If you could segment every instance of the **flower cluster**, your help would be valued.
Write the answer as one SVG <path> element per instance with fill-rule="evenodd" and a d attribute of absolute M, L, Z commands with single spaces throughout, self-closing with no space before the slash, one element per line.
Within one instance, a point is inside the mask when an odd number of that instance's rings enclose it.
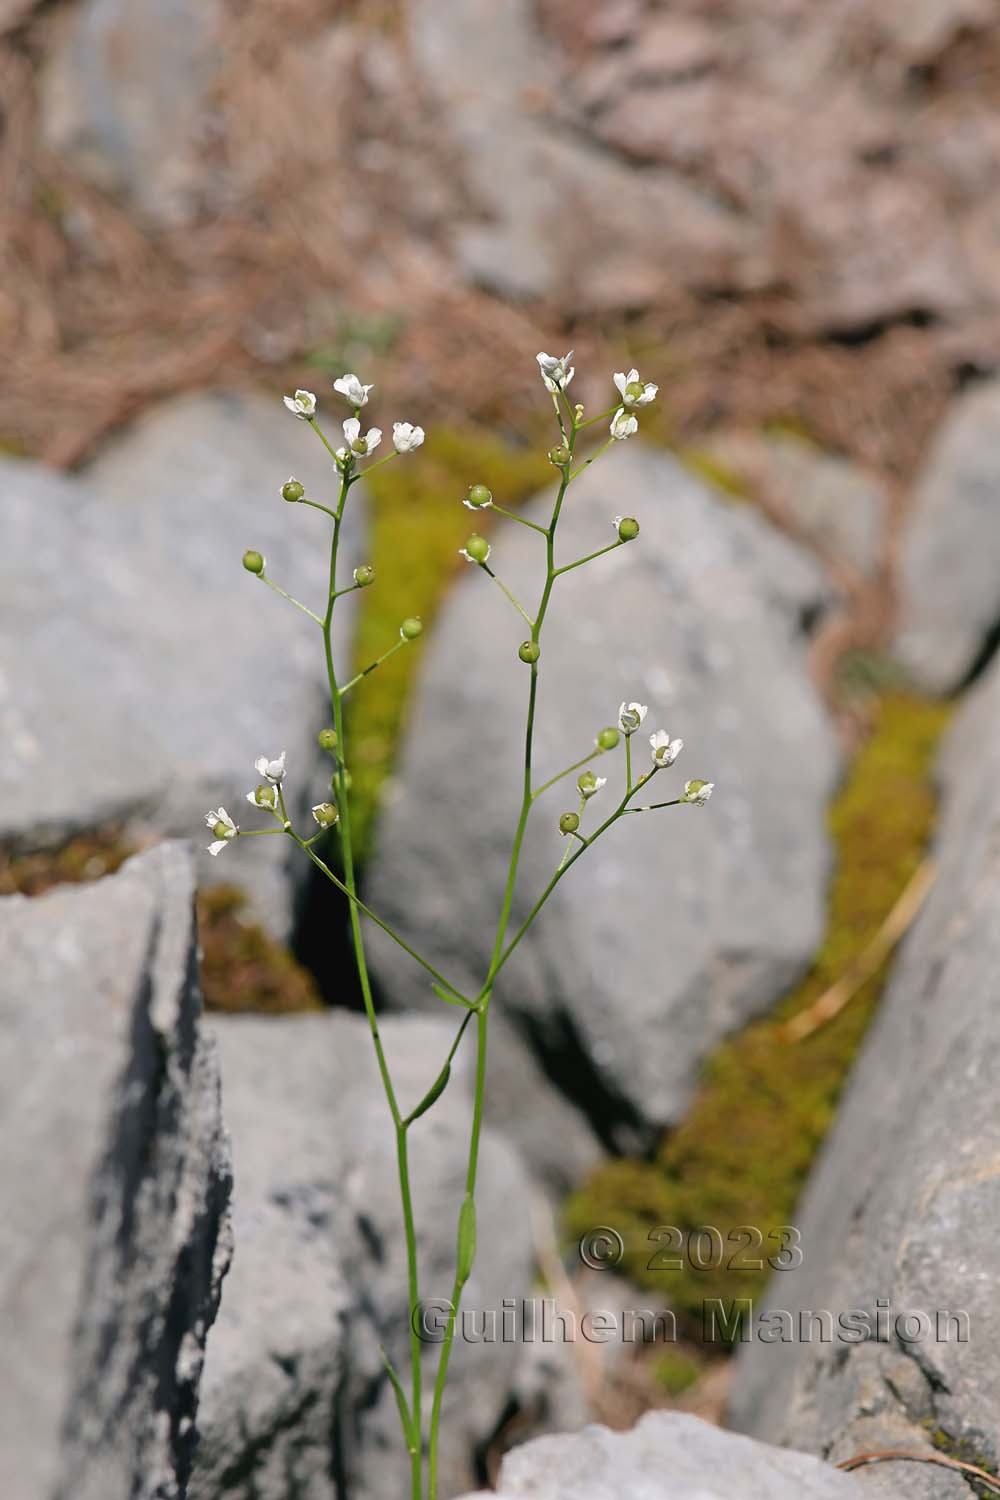
<path fill-rule="evenodd" d="M 611 418 L 610 435 L 614 441 L 622 441 L 634 435 L 640 429 L 635 410 L 651 403 L 657 397 L 658 385 L 641 379 L 635 367 L 626 372 L 615 372 L 613 382 L 618 392 L 619 400 Z M 560 393 L 564 394 L 575 373 L 575 368 L 570 364 L 574 354 L 572 350 L 560 358 L 541 351 L 536 357 L 543 382 L 547 390 L 557 399 Z M 582 414 L 582 408 L 577 408 L 577 412 Z M 552 450 L 555 454 L 563 450 Z"/>
<path fill-rule="evenodd" d="M 254 763 L 255 772 L 264 779 L 256 787 L 245 794 L 247 802 L 256 808 L 272 812 L 280 825 L 280 830 L 257 830 L 262 831 L 286 831 L 289 827 L 284 809 L 282 789 L 286 774 L 286 753 L 283 749 L 278 757 L 259 756 Z M 206 848 L 209 854 L 216 856 L 244 831 L 230 816 L 223 806 L 204 814 L 206 824 L 214 836 L 214 841 Z M 338 822 L 338 811 L 332 803 L 325 802 L 312 807 L 312 816 L 322 831 L 332 827 Z"/>
<path fill-rule="evenodd" d="M 334 451 L 340 471 L 349 472 L 359 459 L 371 457 L 380 444 L 383 436 L 381 428 L 373 427 L 363 434 L 358 414 L 368 402 L 373 384 L 363 384 L 356 374 L 349 372 L 333 381 L 333 388 L 353 409 L 354 414 L 342 423 L 345 444 Z M 394 456 L 409 453 L 421 446 L 425 439 L 424 428 L 408 422 L 394 422 L 392 432 Z M 284 404 L 298 419 L 314 422 L 317 406 L 317 396 L 308 390 L 297 390 L 293 396 L 284 396 Z M 281 488 L 285 500 L 300 500 L 305 490 L 292 478 Z"/>

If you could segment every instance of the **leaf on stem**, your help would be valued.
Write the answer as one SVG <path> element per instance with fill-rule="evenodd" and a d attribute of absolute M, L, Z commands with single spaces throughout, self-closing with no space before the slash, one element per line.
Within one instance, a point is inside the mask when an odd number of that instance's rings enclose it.
<path fill-rule="evenodd" d="M 447 1062 L 432 1087 L 402 1123 L 408 1127 L 430 1109 L 446 1088 L 451 1076 L 451 1063 Z"/>

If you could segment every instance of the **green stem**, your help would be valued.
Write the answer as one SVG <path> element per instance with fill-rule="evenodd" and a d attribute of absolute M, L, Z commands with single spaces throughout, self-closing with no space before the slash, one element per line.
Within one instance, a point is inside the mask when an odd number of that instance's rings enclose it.
<path fill-rule="evenodd" d="M 574 562 L 562 566 L 556 570 L 556 576 L 560 576 L 591 561 L 619 548 L 624 544 L 617 538 L 614 542 L 583 557 Z"/>
<path fill-rule="evenodd" d="M 509 511 L 493 502 L 489 508 L 501 515 L 533 530 L 544 536 L 546 532 L 546 528 L 514 512 Z"/>
<path fill-rule="evenodd" d="M 340 756 L 336 775 L 345 889 L 348 896 L 351 932 L 363 1003 L 373 1041 L 379 1074 L 395 1129 L 397 1166 L 406 1252 L 410 1333 L 411 1397 L 409 1408 L 412 1429 L 406 1434 L 411 1463 L 411 1500 L 423 1500 L 422 1441 L 422 1384 L 421 1347 L 417 1326 L 419 1291 L 416 1233 L 410 1182 L 406 1126 L 398 1104 L 380 1034 L 366 958 L 358 904 L 351 827 L 351 809 L 346 783 L 346 746 L 342 694 L 338 686 L 332 647 L 332 625 L 337 593 L 336 576 L 341 527 L 352 476 L 343 473 L 331 544 L 327 612 L 322 626 L 330 699 Z M 312 423 L 325 446 L 330 447 L 316 425 Z"/>
<path fill-rule="evenodd" d="M 318 625 L 322 627 L 323 621 L 318 615 L 271 580 L 264 572 L 258 575 L 261 581 L 273 591 L 299 609 Z"/>
<path fill-rule="evenodd" d="M 347 682 L 340 690 L 341 698 L 345 695 L 356 685 L 398 651 L 411 643 L 408 638 L 401 636 L 386 652 Z"/>
<path fill-rule="evenodd" d="M 625 741 L 626 784 L 626 791 L 631 793 L 632 787 L 632 773 L 631 750 L 631 735 L 625 734 Z"/>
<path fill-rule="evenodd" d="M 534 626 L 534 622 L 514 595 L 486 563 L 480 563 L 481 569 L 493 579 L 524 620 L 531 630 Z"/>
<path fill-rule="evenodd" d="M 579 465 L 580 466 L 569 475 L 570 479 L 576 478 L 581 473 L 588 467 L 610 447 L 615 440 L 614 438 L 609 438 L 605 443 Z"/>
<path fill-rule="evenodd" d="M 600 750 L 595 747 L 579 760 L 547 780 L 532 792 L 532 801 L 536 800 L 547 790 L 573 772 L 582 768 L 600 754 Z"/>

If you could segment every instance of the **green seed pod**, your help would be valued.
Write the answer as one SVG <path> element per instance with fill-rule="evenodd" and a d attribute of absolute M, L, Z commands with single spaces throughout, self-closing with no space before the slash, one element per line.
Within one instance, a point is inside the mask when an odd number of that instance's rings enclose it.
<path fill-rule="evenodd" d="M 483 537 L 477 534 L 472 534 L 465 543 L 465 551 L 471 559 L 478 563 L 484 563 L 487 559 L 491 550 L 489 542 Z"/>
<path fill-rule="evenodd" d="M 403 638 L 411 641 L 417 639 L 421 634 L 423 630 L 423 625 L 422 620 L 418 617 L 406 617 L 400 627 L 400 633 Z"/>
<path fill-rule="evenodd" d="M 574 812 L 567 812 L 562 815 L 559 820 L 559 826 L 560 832 L 564 835 L 574 834 L 579 828 L 580 820 L 579 815 Z"/>
<path fill-rule="evenodd" d="M 312 816 L 320 828 L 325 830 L 334 826 L 339 821 L 339 814 L 335 805 L 330 802 L 325 802 L 312 808 Z"/>
<path fill-rule="evenodd" d="M 355 569 L 353 575 L 355 583 L 360 589 L 371 585 L 374 581 L 375 576 L 374 569 L 371 565 L 366 564 L 360 566 Z"/>
<path fill-rule="evenodd" d="M 467 1281 L 474 1262 L 476 1250 L 476 1212 L 474 1199 L 468 1193 L 463 1200 L 459 1219 L 456 1264 L 456 1281 L 462 1287 Z"/>
<path fill-rule="evenodd" d="M 281 495 L 284 500 L 290 503 L 301 501 L 305 493 L 304 486 L 293 477 L 287 480 L 281 487 Z"/>
<path fill-rule="evenodd" d="M 557 467 L 564 467 L 570 460 L 571 456 L 570 451 L 566 445 L 561 444 L 550 449 L 547 456 L 550 462 Z"/>
<path fill-rule="evenodd" d="M 640 530 L 639 523 L 633 517 L 623 517 L 618 524 L 618 535 L 621 542 L 628 542 L 635 539 L 638 535 Z"/>
<path fill-rule="evenodd" d="M 526 664 L 532 664 L 538 661 L 540 657 L 540 649 L 537 643 L 531 640 L 527 640 L 520 645 L 518 652 L 519 659 Z"/>
<path fill-rule="evenodd" d="M 254 789 L 254 802 L 259 807 L 272 809 L 277 806 L 277 795 L 273 786 L 261 783 Z"/>
<path fill-rule="evenodd" d="M 245 569 L 255 575 L 259 575 L 263 573 L 265 565 L 265 560 L 262 554 L 255 550 L 247 550 L 243 555 L 242 561 Z"/>
<path fill-rule="evenodd" d="M 228 839 L 231 834 L 231 827 L 221 820 L 218 820 L 213 826 L 211 831 L 216 839 Z"/>
<path fill-rule="evenodd" d="M 330 727 L 325 727 L 318 733 L 317 740 L 320 748 L 326 752 L 333 753 L 337 750 L 338 744 L 338 739 L 336 731 Z"/>
<path fill-rule="evenodd" d="M 484 484 L 472 484 L 467 493 L 467 503 L 472 508 L 483 508 L 489 506 L 492 502 L 492 493 Z"/>
<path fill-rule="evenodd" d="M 584 770 L 578 778 L 577 785 L 581 795 L 585 797 L 593 793 L 596 789 L 597 778 L 593 772 L 589 770 Z"/>
<path fill-rule="evenodd" d="M 609 751 L 613 749 L 618 745 L 620 738 L 620 734 L 618 730 L 612 727 L 605 727 L 599 733 L 596 738 L 596 743 L 598 748 L 603 751 Z"/>

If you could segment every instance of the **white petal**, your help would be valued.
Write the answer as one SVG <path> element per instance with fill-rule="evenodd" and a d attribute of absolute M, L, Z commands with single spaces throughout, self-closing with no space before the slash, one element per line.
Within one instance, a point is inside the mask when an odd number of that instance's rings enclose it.
<path fill-rule="evenodd" d="M 366 437 L 368 453 L 373 452 L 380 444 L 382 437 L 382 430 L 376 427 L 369 430 Z"/>
<path fill-rule="evenodd" d="M 359 419 L 355 417 L 351 417 L 343 422 L 343 431 L 349 445 L 357 441 L 360 436 L 361 427 Z"/>
<path fill-rule="evenodd" d="M 226 846 L 227 840 L 217 840 L 207 847 L 207 852 L 213 856 L 217 856 Z"/>

